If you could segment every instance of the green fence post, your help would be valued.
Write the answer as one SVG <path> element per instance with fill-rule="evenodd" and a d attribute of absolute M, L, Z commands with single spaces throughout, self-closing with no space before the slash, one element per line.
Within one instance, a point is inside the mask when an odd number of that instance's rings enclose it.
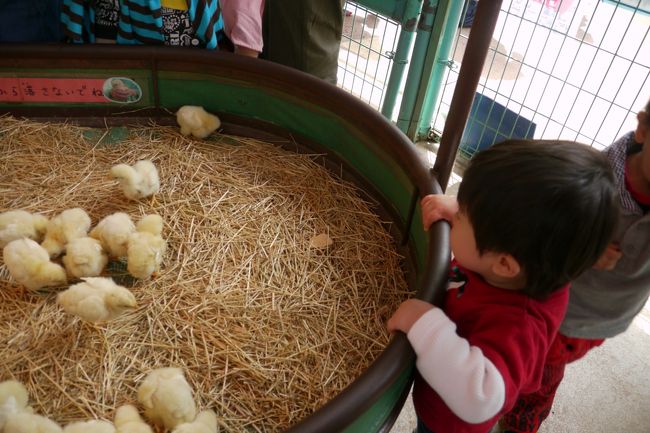
<path fill-rule="evenodd" d="M 401 26 L 401 30 L 393 60 L 390 76 L 386 87 L 386 91 L 383 103 L 382 102 L 381 113 L 390 120 L 392 120 L 394 109 L 403 78 L 409 59 L 412 45 L 418 21 L 422 7 L 423 0 L 407 0 L 403 13 L 400 19 Z"/>
<path fill-rule="evenodd" d="M 426 0 L 422 7 L 416 38 L 411 59 L 411 64 L 408 70 L 407 79 L 404 89 L 403 97 L 397 122 L 397 127 L 413 139 L 414 134 L 410 135 L 408 133 L 415 111 L 415 107 L 418 97 L 419 89 L 427 85 L 421 81 L 423 76 L 429 77 L 429 74 L 423 75 L 425 64 L 425 58 L 428 51 L 434 19 L 437 10 L 438 0 Z"/>
<path fill-rule="evenodd" d="M 457 1 L 441 0 L 432 33 L 432 42 L 438 40 L 437 48 L 428 54 L 435 56 L 435 58 L 426 90 L 423 98 L 422 109 L 419 117 L 417 130 L 415 135 L 416 141 L 420 139 L 427 139 L 430 133 L 434 110 L 438 105 L 438 101 L 444 81 L 446 69 L 450 64 L 450 56 L 452 49 L 458 30 L 458 24 L 461 18 L 465 1 Z M 447 13 L 442 13 L 443 8 Z M 444 7 L 441 3 L 445 3 Z"/>

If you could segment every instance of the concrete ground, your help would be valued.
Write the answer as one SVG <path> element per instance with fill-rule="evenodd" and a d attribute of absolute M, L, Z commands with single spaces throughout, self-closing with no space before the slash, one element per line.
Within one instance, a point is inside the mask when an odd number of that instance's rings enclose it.
<path fill-rule="evenodd" d="M 625 333 L 608 340 L 600 347 L 593 350 L 582 359 L 568 366 L 565 377 L 558 391 L 552 412 L 538 433 L 650 433 L 650 301 L 645 308 Z M 409 398 L 390 433 L 411 433 L 416 424 L 412 403 Z"/>

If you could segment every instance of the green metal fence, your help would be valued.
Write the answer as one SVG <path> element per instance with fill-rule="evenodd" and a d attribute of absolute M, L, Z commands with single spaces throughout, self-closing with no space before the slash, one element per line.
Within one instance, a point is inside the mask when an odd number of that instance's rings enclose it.
<path fill-rule="evenodd" d="M 506 137 L 558 138 L 581 141 L 599 148 L 605 147 L 623 133 L 634 128 L 636 113 L 650 98 L 650 3 L 646 0 L 505 0 L 503 4 L 490 49 L 460 148 L 460 154 L 470 156 L 477 150 Z M 457 67 L 447 67 L 441 103 L 436 107 L 430 129 L 436 136 L 442 131 L 458 74 Z M 459 65 L 470 28 L 458 29 L 452 57 L 454 66 Z"/>
<path fill-rule="evenodd" d="M 415 140 L 418 135 L 418 128 L 428 130 L 434 106 L 439 97 L 452 43 L 456 35 L 455 31 L 465 2 L 457 0 L 361 0 L 356 2 L 348 1 L 344 4 L 345 19 L 339 61 L 339 85 L 379 110 L 388 118 L 396 122 L 397 126 L 411 138 Z"/>
<path fill-rule="evenodd" d="M 339 68 L 338 79 L 340 87 L 359 97 L 391 119 L 403 85 L 403 79 L 409 63 L 413 41 L 415 36 L 415 29 L 422 5 L 422 0 L 380 1 L 367 0 L 360 2 L 344 2 L 344 22 L 341 47 L 339 57 Z"/>

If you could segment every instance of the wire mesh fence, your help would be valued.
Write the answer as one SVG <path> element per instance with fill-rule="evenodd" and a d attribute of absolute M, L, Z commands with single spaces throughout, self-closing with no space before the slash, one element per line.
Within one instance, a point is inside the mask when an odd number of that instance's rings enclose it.
<path fill-rule="evenodd" d="M 379 110 L 386 92 L 386 88 L 396 48 L 400 27 L 399 23 L 371 11 L 358 3 L 346 1 L 344 5 L 344 19 L 342 39 L 339 55 L 338 82 L 339 86 Z"/>
<path fill-rule="evenodd" d="M 504 0 L 460 149 L 467 156 L 505 137 L 559 138 L 584 142 L 598 148 L 605 147 L 623 133 L 634 128 L 636 112 L 644 106 L 650 96 L 650 2 L 646 0 Z M 435 131 L 442 131 L 458 74 L 458 69 L 471 27 L 469 22 L 469 27 L 459 29 L 453 56 L 454 66 L 447 71 L 441 102 L 435 111 L 432 126 Z"/>

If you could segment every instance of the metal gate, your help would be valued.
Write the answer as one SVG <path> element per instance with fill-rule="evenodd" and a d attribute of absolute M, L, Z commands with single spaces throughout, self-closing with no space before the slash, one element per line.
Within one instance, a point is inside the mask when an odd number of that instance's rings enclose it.
<path fill-rule="evenodd" d="M 636 125 L 636 114 L 650 98 L 650 0 L 504 0 L 488 55 L 460 147 L 459 155 L 471 156 L 475 151 L 507 137 L 557 138 L 580 141 L 601 149 Z M 453 68 L 448 68 L 440 103 L 435 111 L 430 127 L 435 136 L 442 132 L 458 73 L 458 68 L 471 27 L 459 29 L 453 53 Z"/>

